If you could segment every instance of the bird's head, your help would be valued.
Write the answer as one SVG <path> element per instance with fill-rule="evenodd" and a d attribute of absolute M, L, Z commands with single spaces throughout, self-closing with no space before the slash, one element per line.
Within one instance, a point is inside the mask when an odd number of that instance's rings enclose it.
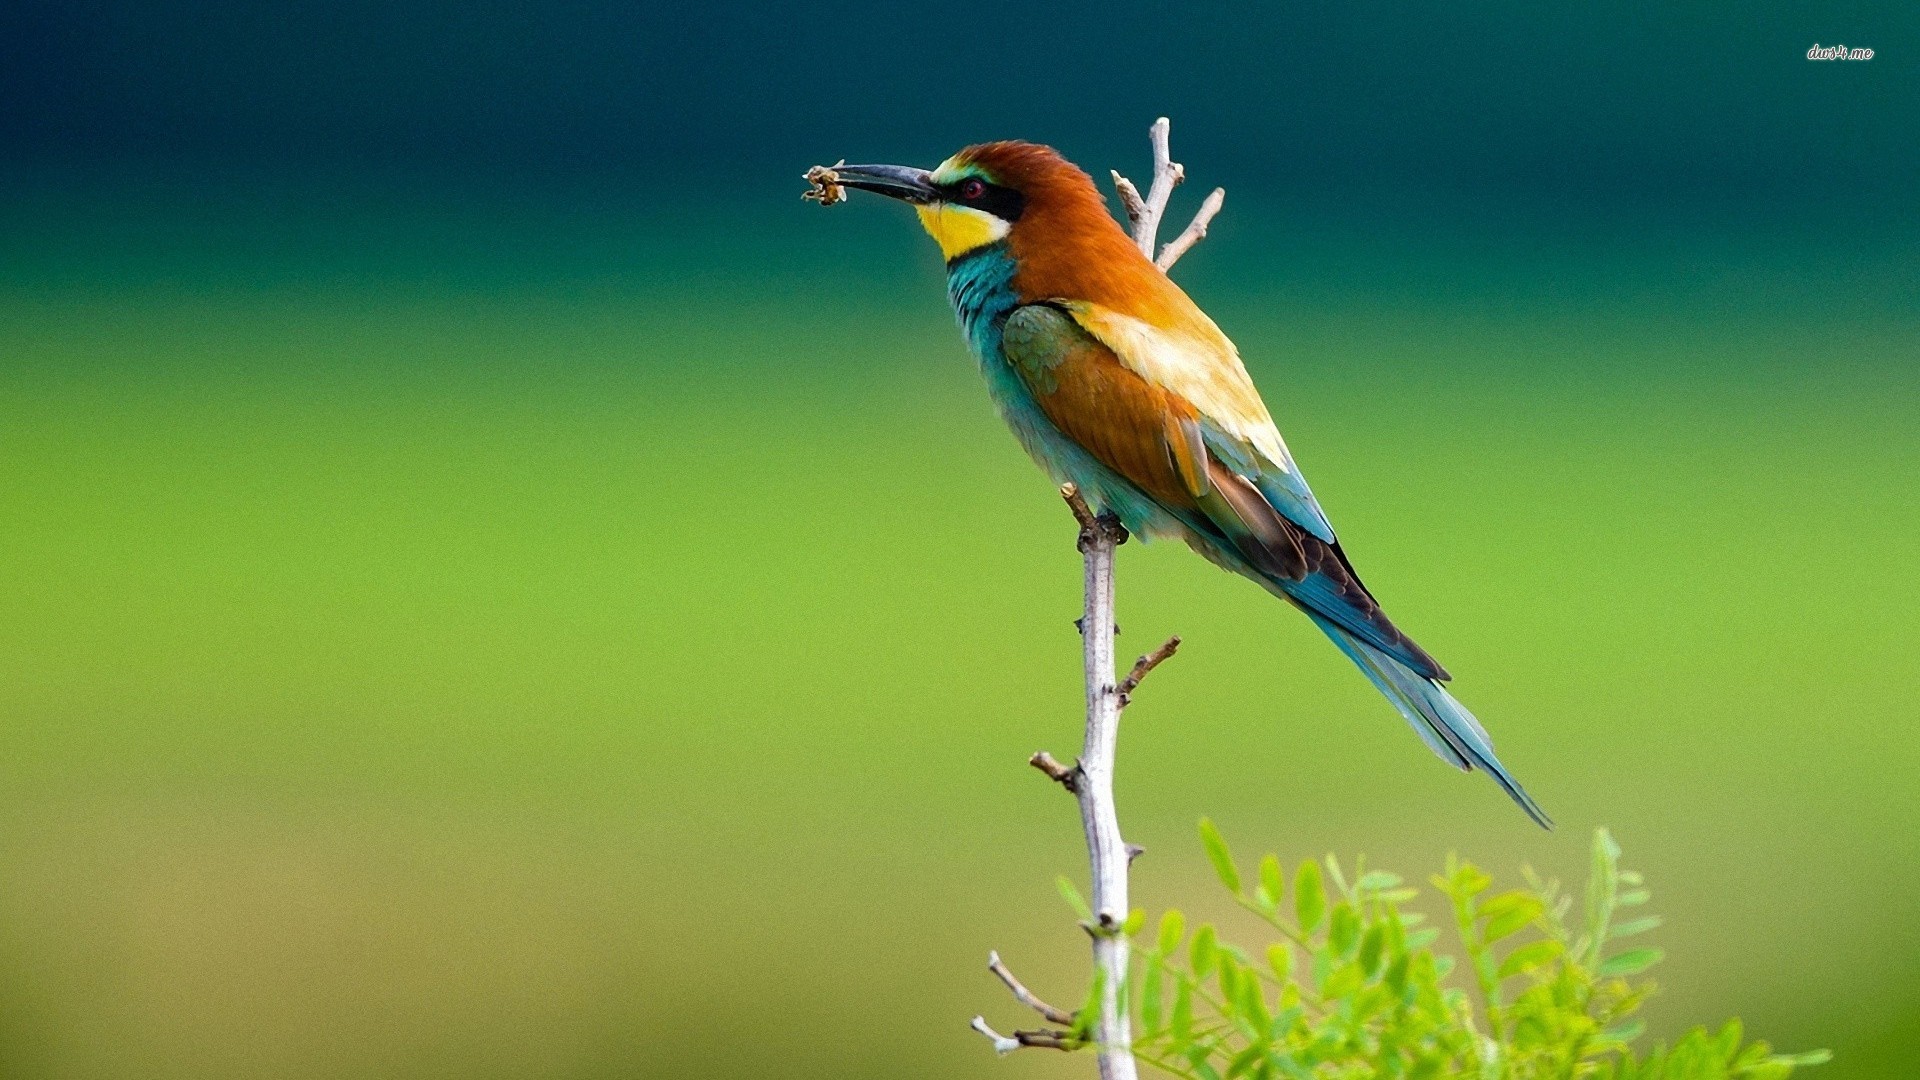
<path fill-rule="evenodd" d="M 840 185 L 887 195 L 914 205 L 924 228 L 936 240 L 948 262 L 1005 239 L 1015 249 L 1023 247 L 1022 240 L 1054 232 L 1095 230 L 1120 234 L 1090 177 L 1050 147 L 1026 142 L 1004 141 L 969 146 L 930 171 L 906 166 L 874 165 L 837 166 L 834 171 Z"/>

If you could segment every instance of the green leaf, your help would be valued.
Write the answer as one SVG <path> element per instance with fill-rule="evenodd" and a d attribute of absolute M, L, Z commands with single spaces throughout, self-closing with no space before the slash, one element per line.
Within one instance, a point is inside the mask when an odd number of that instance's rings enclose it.
<path fill-rule="evenodd" d="M 1604 1038 L 1623 1045 L 1629 1044 L 1638 1039 L 1645 1032 L 1646 1024 L 1644 1020 L 1639 1018 L 1634 1018 L 1601 1033 Z"/>
<path fill-rule="evenodd" d="M 1144 926 L 1146 919 L 1146 914 L 1143 908 L 1132 908 L 1122 928 L 1124 934 L 1129 937 L 1137 935 Z"/>
<path fill-rule="evenodd" d="M 1359 932 L 1359 920 L 1351 905 L 1343 901 L 1334 906 L 1330 920 L 1328 942 L 1337 956 L 1345 957 L 1356 944 Z"/>
<path fill-rule="evenodd" d="M 1151 1035 L 1158 1031 L 1162 1017 L 1163 1001 L 1161 964 L 1149 962 L 1145 967 L 1140 993 L 1140 1012 L 1143 1038 Z"/>
<path fill-rule="evenodd" d="M 1076 1014 L 1070 1032 L 1076 1039 L 1084 1041 L 1091 1040 L 1100 1016 L 1105 980 L 1105 972 L 1096 968 L 1086 997 Z"/>
<path fill-rule="evenodd" d="M 1663 950 L 1656 948 L 1641 948 L 1627 951 L 1607 959 L 1599 965 L 1596 973 L 1602 977 L 1626 976 L 1641 973 L 1661 961 L 1664 956 Z"/>
<path fill-rule="evenodd" d="M 1174 1001 L 1170 1018 L 1170 1028 L 1176 1049 L 1183 1047 L 1191 1041 L 1192 1018 L 1192 985 L 1183 980 L 1176 987 Z"/>
<path fill-rule="evenodd" d="M 1622 850 L 1605 827 L 1596 828 L 1594 847 L 1596 863 L 1605 866 L 1610 874 L 1616 869 Z"/>
<path fill-rule="evenodd" d="M 1357 992 L 1365 982 L 1365 977 L 1357 963 L 1348 963 L 1336 968 L 1325 981 L 1321 995 L 1329 1001 L 1339 1001 L 1349 997 Z"/>
<path fill-rule="evenodd" d="M 1269 947 L 1267 954 L 1270 967 L 1276 978 L 1284 984 L 1292 978 L 1294 960 L 1293 949 L 1287 943 L 1278 943 Z"/>
<path fill-rule="evenodd" d="M 1094 920 L 1091 909 L 1073 882 L 1063 874 L 1056 878 L 1056 884 L 1060 894 L 1083 922 L 1091 924 Z"/>
<path fill-rule="evenodd" d="M 1223 886 L 1237 895 L 1242 889 L 1238 872 L 1226 843 L 1210 819 L 1202 817 L 1199 827 L 1200 836 L 1207 855 Z"/>
<path fill-rule="evenodd" d="M 1189 962 L 1195 978 L 1204 978 L 1212 971 L 1217 955 L 1217 939 L 1216 932 L 1211 924 L 1203 924 L 1196 932 L 1189 946 Z"/>
<path fill-rule="evenodd" d="M 1366 931 L 1361 941 L 1358 958 L 1362 970 L 1370 977 L 1374 976 L 1379 970 L 1384 948 L 1384 930 L 1382 925 L 1376 923 Z"/>
<path fill-rule="evenodd" d="M 1264 1046 L 1256 1044 L 1244 1049 L 1232 1059 L 1225 1074 L 1226 1080 L 1232 1080 L 1248 1071 L 1256 1063 L 1264 1058 L 1266 1051 Z"/>
<path fill-rule="evenodd" d="M 1734 1060 L 1741 1046 L 1744 1036 L 1743 1023 L 1735 1017 L 1724 1026 L 1715 1039 L 1720 1056 L 1728 1062 Z"/>
<path fill-rule="evenodd" d="M 1662 924 L 1659 916 L 1646 916 L 1641 918 L 1619 923 L 1613 926 L 1609 934 L 1609 940 L 1640 934 L 1656 928 Z"/>
<path fill-rule="evenodd" d="M 1355 884 L 1356 892 L 1380 893 L 1398 889 L 1403 883 L 1403 879 L 1398 875 L 1385 871 L 1375 870 L 1363 874 Z"/>
<path fill-rule="evenodd" d="M 1383 980 L 1396 996 L 1404 996 L 1407 990 L 1410 961 L 1407 955 L 1403 954 L 1395 957 L 1387 967 Z"/>
<path fill-rule="evenodd" d="M 1350 896 L 1351 892 L 1336 856 L 1330 853 L 1324 857 L 1324 865 L 1334 886 L 1334 891 L 1341 896 Z"/>
<path fill-rule="evenodd" d="M 1317 864 L 1311 860 L 1302 862 L 1295 875 L 1294 887 L 1297 922 L 1303 934 L 1311 934 L 1318 926 L 1325 912 L 1325 898 L 1320 871 Z"/>
<path fill-rule="evenodd" d="M 1490 944 L 1512 935 L 1535 921 L 1544 911 L 1544 905 L 1538 897 L 1524 891 L 1518 890 L 1505 893 L 1486 902 L 1480 909 L 1480 915 L 1485 920 L 1482 933 L 1484 942 Z"/>
<path fill-rule="evenodd" d="M 1235 994 L 1238 1011 L 1252 1027 L 1254 1037 L 1263 1038 L 1271 1019 L 1263 998 L 1260 979 L 1249 969 L 1238 982 Z"/>
<path fill-rule="evenodd" d="M 1178 945 L 1184 934 L 1184 916 L 1179 910 L 1169 910 L 1164 914 L 1159 927 L 1155 951 L 1164 956 L 1170 956 Z"/>
<path fill-rule="evenodd" d="M 1269 1021 L 1267 1037 L 1271 1043 L 1284 1044 L 1295 1025 L 1300 1023 L 1305 1011 L 1296 1003 L 1288 1004 L 1283 993 L 1281 1003 L 1284 1007 Z"/>
<path fill-rule="evenodd" d="M 1263 907 L 1270 908 L 1279 904 L 1284 897 L 1284 878 L 1282 869 L 1276 855 L 1268 854 L 1262 858 L 1259 868 L 1260 887 L 1265 896 Z"/>
<path fill-rule="evenodd" d="M 1450 879 L 1444 879 L 1442 883 L 1450 888 L 1455 895 L 1470 897 L 1478 894 L 1492 885 L 1492 879 L 1475 865 L 1463 862 L 1455 870 Z"/>
<path fill-rule="evenodd" d="M 1547 939 L 1529 943 L 1515 949 L 1507 955 L 1498 967 L 1498 977 L 1504 979 L 1534 969 L 1559 957 L 1565 948 L 1558 940 Z"/>

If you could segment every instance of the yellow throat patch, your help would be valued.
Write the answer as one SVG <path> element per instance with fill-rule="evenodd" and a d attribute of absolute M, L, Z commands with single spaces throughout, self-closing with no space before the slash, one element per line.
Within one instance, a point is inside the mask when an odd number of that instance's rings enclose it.
<path fill-rule="evenodd" d="M 968 252 L 1004 238 L 1010 230 L 1009 223 L 994 215 L 968 207 L 941 202 L 915 207 L 922 225 L 941 247 L 944 258 L 949 261 Z"/>

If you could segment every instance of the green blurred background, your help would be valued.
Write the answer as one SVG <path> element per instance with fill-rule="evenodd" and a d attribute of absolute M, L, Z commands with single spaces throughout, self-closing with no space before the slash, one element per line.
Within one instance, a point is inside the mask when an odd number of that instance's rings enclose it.
<path fill-rule="evenodd" d="M 1145 125 L 1167 112 L 1196 186 L 1227 185 L 1227 211 L 1178 276 L 1237 341 L 1370 585 L 1437 656 L 1561 829 L 1540 834 L 1484 780 L 1443 769 L 1304 619 L 1178 548 L 1127 546 L 1121 564 L 1123 650 L 1188 639 L 1128 716 L 1120 787 L 1141 904 L 1221 914 L 1192 826 L 1209 813 L 1243 852 L 1356 853 L 1420 876 L 1456 849 L 1506 877 L 1525 864 L 1577 878 L 1592 826 L 1613 826 L 1667 918 L 1656 1033 L 1737 1014 L 1788 1048 L 1833 1047 L 1827 1078 L 1907 1077 L 1920 1026 L 1919 585 L 1920 233 L 1913 24 L 1886 6 L 1214 6 L 659 8 L 608 3 L 240 6 L 9 4 L 0 21 L 0 1073 L 9 1077 L 1082 1076 L 1089 1061 L 1031 1054 L 995 1062 L 964 1020 L 1021 1021 L 982 964 L 996 947 L 1044 994 L 1072 1000 L 1084 985 L 1084 943 L 1051 882 L 1082 863 L 1072 810 L 1022 759 L 1077 746 L 1077 561 L 1065 512 L 995 419 L 947 314 L 935 252 L 900 208 L 865 199 L 825 213 L 799 203 L 801 169 L 842 157 L 932 164 L 966 141 L 1013 135 L 1053 142 L 1092 170 L 1146 171 Z M 1807 63 L 1814 42 L 1875 48 L 1870 63 Z"/>

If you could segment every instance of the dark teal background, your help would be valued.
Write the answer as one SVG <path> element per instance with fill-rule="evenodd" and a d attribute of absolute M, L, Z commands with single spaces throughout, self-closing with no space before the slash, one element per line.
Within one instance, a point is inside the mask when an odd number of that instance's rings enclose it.
<path fill-rule="evenodd" d="M 1146 173 L 1146 125 L 1166 113 L 1196 189 L 1228 187 L 1225 213 L 1175 275 L 1235 339 L 1356 561 L 1397 619 L 1437 654 L 1561 831 L 1537 833 L 1484 780 L 1444 770 L 1303 619 L 1176 547 L 1128 545 L 1121 558 L 1122 649 L 1187 637 L 1129 714 L 1120 787 L 1143 906 L 1186 906 L 1240 939 L 1191 837 L 1208 813 L 1242 852 L 1365 854 L 1416 879 L 1457 849 L 1495 872 L 1578 875 L 1592 826 L 1613 826 L 1667 918 L 1654 1036 L 1735 1014 L 1786 1048 L 1833 1047 L 1827 1078 L 1904 1077 L 1920 1030 L 1920 751 L 1916 747 L 1920 302 L 1914 20 L 1894 5 L 1071 6 L 25 5 L 0 10 L 0 1074 L 29 1077 L 1073 1076 L 1086 1060 L 1028 1055 L 995 1062 L 964 1020 L 1021 1021 L 980 965 L 998 947 L 1038 989 L 1070 1000 L 1085 979 L 1084 945 L 1050 880 L 1081 865 L 1070 809 L 1021 762 L 1077 743 L 1077 565 L 1065 512 L 995 419 L 946 310 L 936 252 L 899 207 L 863 198 L 825 212 L 799 202 L 804 167 L 841 158 L 933 164 L 969 140 L 1017 136 L 1052 142 L 1094 172 Z M 1870 62 L 1809 63 L 1814 43 L 1874 48 Z"/>
<path fill-rule="evenodd" d="M 774 164 L 840 153 L 937 161 L 962 141 L 1019 136 L 1055 143 L 1077 160 L 1117 161 L 1134 152 L 1139 116 L 1179 118 L 1184 152 L 1229 186 L 1257 181 L 1275 195 L 1379 188 L 1417 198 L 1540 199 L 1589 210 L 1651 201 L 1724 210 L 1903 205 L 1920 159 L 1910 124 L 1916 100 L 1912 20 L 1896 20 L 1897 6 L 1856 3 L 1656 6 L 1493 3 L 1450 9 L 1378 2 L 1341 5 L 1222 4 L 1176 10 L 1126 3 L 1012 6 L 552 4 L 51 4 L 28 1 L 0 16 L 0 124 L 13 160 L 55 161 L 108 172 L 177 159 L 265 170 L 414 170 L 534 182 L 593 176 L 698 200 L 772 189 Z M 1878 54 L 1867 63 L 1796 63 L 1813 44 L 1871 44 Z"/>

